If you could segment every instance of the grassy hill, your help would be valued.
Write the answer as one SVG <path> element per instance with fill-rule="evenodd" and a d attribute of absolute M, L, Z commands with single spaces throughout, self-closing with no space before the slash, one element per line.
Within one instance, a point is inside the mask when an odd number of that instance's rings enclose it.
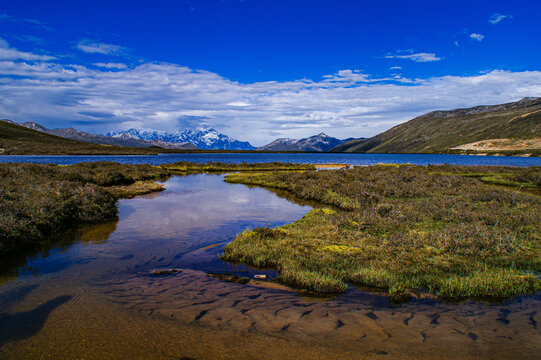
<path fill-rule="evenodd" d="M 541 98 L 525 98 L 519 101 L 500 105 L 484 106 L 446 111 L 435 111 L 415 118 L 371 138 L 360 140 L 353 140 L 340 145 L 331 150 L 335 152 L 384 153 L 475 153 L 477 144 L 472 143 L 488 140 L 498 140 L 484 143 L 481 148 L 483 153 L 489 154 L 494 152 L 510 154 L 523 152 L 537 155 L 541 153 L 538 144 L 541 137 Z M 497 148 L 500 143 L 506 143 L 506 148 Z M 518 140 L 532 140 L 530 141 L 516 141 Z"/>
<path fill-rule="evenodd" d="M 113 146 L 101 145 L 71 140 L 63 138 L 27 128 L 7 121 L 0 121 L 0 155 L 28 155 L 32 154 L 39 155 L 102 155 L 125 154 L 156 154 L 159 152 L 163 152 L 161 148 L 137 148 Z"/>

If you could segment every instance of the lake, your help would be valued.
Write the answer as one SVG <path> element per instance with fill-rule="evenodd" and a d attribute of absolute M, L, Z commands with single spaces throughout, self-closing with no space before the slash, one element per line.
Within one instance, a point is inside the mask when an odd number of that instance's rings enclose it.
<path fill-rule="evenodd" d="M 228 273 L 252 278 L 256 274 L 264 274 L 271 278 L 276 276 L 275 271 L 225 263 L 218 259 L 223 247 L 241 231 L 258 226 L 276 226 L 299 219 L 317 204 L 304 202 L 284 193 L 224 182 L 221 175 L 174 176 L 165 182 L 166 191 L 119 201 L 119 218 L 115 221 L 68 232 L 59 238 L 59 246 L 15 264 L 0 279 L 0 358 L 13 359 L 50 358 L 55 359 L 309 359 L 394 358 L 536 358 L 541 350 L 541 295 L 519 297 L 502 304 L 487 304 L 478 302 L 446 303 L 430 299 L 416 299 L 398 306 L 391 305 L 384 296 L 353 287 L 339 297 L 314 298 L 271 282 L 232 283 L 207 275 Z M 173 268 L 179 271 L 171 274 L 155 275 L 153 271 Z M 219 159 L 197 154 L 202 161 Z M 179 156 L 167 156 L 167 163 Z"/>
<path fill-rule="evenodd" d="M 184 153 L 180 154 L 142 155 L 120 156 L 62 156 L 22 155 L 16 156 L 4 155 L 0 156 L 0 162 L 18 162 L 51 163 L 66 165 L 80 162 L 101 161 L 115 161 L 120 163 L 157 165 L 179 161 L 205 162 L 214 161 L 237 163 L 243 162 L 252 163 L 270 162 L 307 163 L 313 164 L 332 163 L 355 165 L 372 165 L 380 163 L 409 163 L 417 165 L 440 164 L 469 165 L 531 166 L 541 166 L 541 158 L 535 157 L 478 156 L 457 155 L 407 154 L 355 154 L 333 153 L 296 153 L 292 154 L 262 153 Z"/>

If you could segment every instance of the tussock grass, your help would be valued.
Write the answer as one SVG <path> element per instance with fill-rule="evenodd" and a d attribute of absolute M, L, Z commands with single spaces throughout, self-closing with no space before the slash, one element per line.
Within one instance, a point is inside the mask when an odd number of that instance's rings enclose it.
<path fill-rule="evenodd" d="M 107 189 L 109 193 L 113 194 L 115 197 L 127 199 L 132 198 L 137 196 L 165 190 L 164 186 L 160 184 L 150 180 L 144 181 L 136 181 L 135 183 L 128 185 L 112 186 Z"/>
<path fill-rule="evenodd" d="M 183 173 L 190 172 L 195 172 L 199 173 L 204 172 L 216 172 L 220 173 L 227 172 L 249 172 L 253 171 L 257 172 L 266 171 L 281 171 L 304 170 L 315 170 L 317 166 L 309 164 L 281 163 L 282 162 L 262 163 L 249 163 L 243 162 L 238 164 L 234 163 L 211 162 L 205 163 L 195 163 L 183 161 L 173 163 L 160 165 L 165 169 L 170 171 Z"/>
<path fill-rule="evenodd" d="M 38 248 L 52 241 L 51 236 L 61 231 L 81 224 L 102 222 L 115 217 L 117 213 L 116 201 L 122 197 L 132 197 L 139 194 L 163 189 L 160 185 L 152 182 L 151 179 L 160 179 L 170 175 L 164 168 L 147 165 L 123 165 L 111 162 L 95 162 L 66 166 L 29 164 L 0 164 L 0 257 L 15 251 Z"/>
<path fill-rule="evenodd" d="M 266 173 L 234 174 L 226 176 L 226 181 L 284 189 L 300 197 L 337 206 L 338 211 L 314 210 L 298 221 L 275 229 L 259 228 L 242 233 L 224 249 L 224 260 L 278 268 L 282 281 L 290 285 L 319 292 L 341 292 L 351 283 L 386 289 L 394 299 L 406 299 L 410 290 L 425 290 L 447 299 L 480 298 L 505 299 L 516 295 L 531 294 L 541 290 L 541 281 L 537 275 L 541 273 L 541 199 L 537 196 L 516 190 L 523 187 L 485 183 L 484 177 L 501 177 L 520 184 L 527 184 L 526 188 L 539 190 L 540 168 L 433 166 L 378 166 L 319 172 Z"/>

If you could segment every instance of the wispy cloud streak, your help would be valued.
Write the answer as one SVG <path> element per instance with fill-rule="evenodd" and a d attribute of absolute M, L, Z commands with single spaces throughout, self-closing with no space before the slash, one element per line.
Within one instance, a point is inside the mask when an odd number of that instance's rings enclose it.
<path fill-rule="evenodd" d="M 108 55 L 124 55 L 128 50 L 124 47 L 116 45 L 97 42 L 94 42 L 90 40 L 81 40 L 76 46 L 76 48 L 84 52 L 89 53 L 96 53 Z"/>
<path fill-rule="evenodd" d="M 385 58 L 394 59 L 406 59 L 421 63 L 428 62 L 432 62 L 441 60 L 443 59 L 439 57 L 434 53 L 414 53 L 412 54 L 401 55 L 399 54 L 394 54 L 386 55 Z"/>
<path fill-rule="evenodd" d="M 48 55 L 40 55 L 27 52 L 20 51 L 9 46 L 8 42 L 1 38 L 0 39 L 0 60 L 14 60 L 37 61 L 46 61 L 55 59 L 56 57 Z"/>
<path fill-rule="evenodd" d="M 497 13 L 493 13 L 489 19 L 489 23 L 493 24 L 494 25 L 499 23 L 507 18 L 512 18 L 512 16 L 510 15 L 506 15 Z"/>
<path fill-rule="evenodd" d="M 485 36 L 481 34 L 477 33 L 471 33 L 469 37 L 473 40 L 480 42 L 484 39 Z"/>
<path fill-rule="evenodd" d="M 0 14 L 0 21 L 3 22 L 12 22 L 25 23 L 37 28 L 48 31 L 50 31 L 54 29 L 52 28 L 41 21 L 35 19 L 14 17 L 8 14 L 4 13 Z"/>
<path fill-rule="evenodd" d="M 95 66 L 103 68 L 112 69 L 126 69 L 127 67 L 128 66 L 122 63 L 94 63 Z"/>

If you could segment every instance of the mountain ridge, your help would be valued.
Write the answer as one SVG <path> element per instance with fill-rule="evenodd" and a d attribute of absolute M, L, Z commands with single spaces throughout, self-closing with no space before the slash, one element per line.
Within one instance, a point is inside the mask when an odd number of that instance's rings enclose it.
<path fill-rule="evenodd" d="M 433 111 L 417 117 L 370 138 L 362 140 L 353 140 L 339 145 L 330 151 L 335 152 L 384 153 L 461 153 L 460 146 L 481 141 L 506 138 L 511 139 L 533 139 L 541 137 L 541 98 L 535 97 L 528 97 L 515 102 L 495 105 L 482 105 L 469 108 L 463 108 L 445 111 L 441 110 Z"/>
<path fill-rule="evenodd" d="M 32 129 L 10 120 L 5 119 L 0 121 L 0 154 L 5 155 L 129 155 L 133 154 L 148 155 L 154 155 L 158 153 L 160 149 L 156 148 L 123 147 L 110 145 L 103 145 L 79 141 L 68 139 L 44 132 Z"/>
<path fill-rule="evenodd" d="M 324 133 L 320 133 L 310 137 L 298 139 L 286 138 L 280 138 L 275 140 L 268 144 L 257 148 L 256 151 L 301 151 L 326 152 L 339 145 L 347 141 L 352 140 L 352 138 L 342 140 L 329 136 Z"/>

